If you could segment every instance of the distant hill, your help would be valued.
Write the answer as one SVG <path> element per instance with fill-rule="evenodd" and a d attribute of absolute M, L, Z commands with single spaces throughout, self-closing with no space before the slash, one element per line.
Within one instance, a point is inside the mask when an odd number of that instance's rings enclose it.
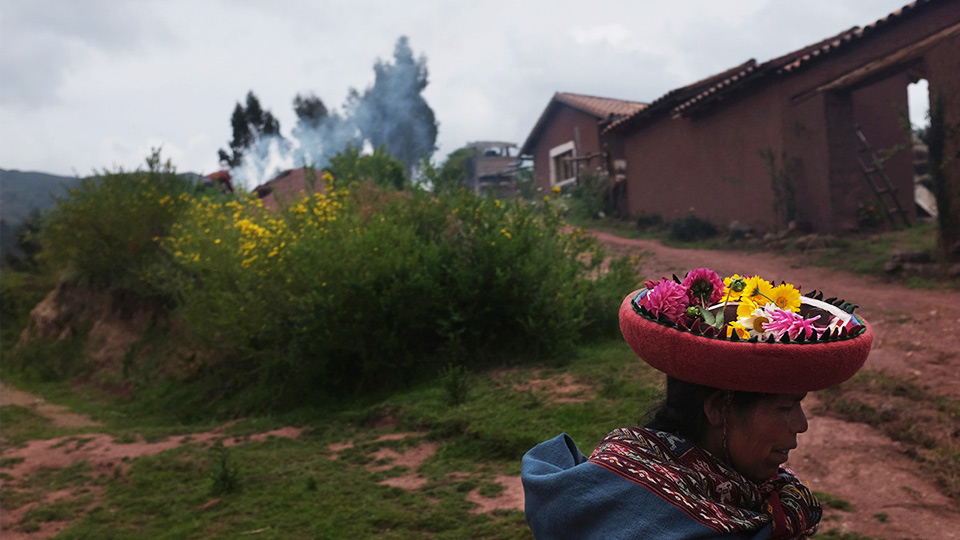
<path fill-rule="evenodd" d="M 71 187 L 80 180 L 76 177 L 60 176 L 38 172 L 28 172 L 0 169 L 0 218 L 10 226 L 15 227 L 34 209 L 44 210 L 53 205 L 55 201 L 54 197 L 65 193 L 67 188 Z"/>
<path fill-rule="evenodd" d="M 22 221 L 34 210 L 45 211 L 54 205 L 56 196 L 64 195 L 68 189 L 79 183 L 80 177 L 61 176 L 39 172 L 27 172 L 16 170 L 0 169 L 0 256 L 9 250 L 14 251 L 14 233 Z M 202 177 L 195 173 L 187 172 L 180 175 L 195 182 L 199 181 Z"/>

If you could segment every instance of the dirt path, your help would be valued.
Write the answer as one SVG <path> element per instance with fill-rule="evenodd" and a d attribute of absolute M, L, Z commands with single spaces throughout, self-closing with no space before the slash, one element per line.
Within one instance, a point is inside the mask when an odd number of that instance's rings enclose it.
<path fill-rule="evenodd" d="M 683 250 L 664 247 L 658 241 L 625 239 L 604 233 L 594 234 L 616 254 L 644 254 L 639 264 L 640 274 L 647 279 L 684 273 L 697 267 L 708 267 L 723 275 L 750 273 L 760 275 L 769 280 L 786 281 L 802 287 L 804 293 L 816 287 L 828 296 L 836 296 L 861 305 L 858 311 L 873 327 L 876 339 L 864 369 L 887 373 L 912 382 L 929 393 L 956 398 L 960 395 L 960 291 L 914 290 L 873 278 L 806 265 L 801 257 L 702 250 Z M 908 449 L 869 426 L 826 416 L 815 394 L 806 401 L 810 428 L 800 439 L 800 446 L 789 463 L 812 488 L 841 498 L 853 504 L 854 512 L 828 511 L 820 531 L 836 528 L 886 539 L 933 539 L 960 538 L 960 503 L 943 495 L 931 478 L 918 470 L 917 461 L 908 456 Z"/>
<path fill-rule="evenodd" d="M 84 415 L 78 414 L 71 411 L 65 406 L 46 403 L 44 400 L 34 395 L 8 386 L 0 382 L 0 406 L 14 405 L 30 409 L 38 414 L 51 420 L 54 427 L 78 428 L 101 425 L 97 422 Z"/>

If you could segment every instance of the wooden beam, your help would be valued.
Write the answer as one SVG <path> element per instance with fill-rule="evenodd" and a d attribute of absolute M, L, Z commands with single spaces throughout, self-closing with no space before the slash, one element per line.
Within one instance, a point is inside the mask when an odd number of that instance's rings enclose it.
<path fill-rule="evenodd" d="M 791 103 L 795 105 L 804 101 L 820 93 L 853 87 L 859 83 L 869 78 L 901 64 L 906 64 L 919 58 L 925 50 L 943 40 L 960 33 L 960 23 L 956 23 L 922 40 L 877 60 L 867 63 L 862 66 L 813 89 L 802 92 L 791 98 Z"/>

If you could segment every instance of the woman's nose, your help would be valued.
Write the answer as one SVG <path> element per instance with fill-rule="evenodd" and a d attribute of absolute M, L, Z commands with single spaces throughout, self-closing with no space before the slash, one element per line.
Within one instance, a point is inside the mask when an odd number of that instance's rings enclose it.
<path fill-rule="evenodd" d="M 808 431 L 808 424 L 807 419 L 802 407 L 798 404 L 791 420 L 791 428 L 797 433 L 802 433 Z"/>

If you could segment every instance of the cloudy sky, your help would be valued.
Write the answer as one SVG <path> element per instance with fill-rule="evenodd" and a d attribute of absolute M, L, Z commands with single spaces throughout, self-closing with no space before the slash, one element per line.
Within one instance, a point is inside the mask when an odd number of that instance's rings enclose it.
<path fill-rule="evenodd" d="M 902 7 L 907 0 L 779 0 L 571 1 L 305 0 L 0 0 L 0 168 L 79 176 L 107 168 L 135 169 L 155 146 L 182 171 L 209 173 L 218 169 L 217 149 L 228 145 L 232 109 L 251 89 L 280 121 L 282 133 L 288 134 L 296 122 L 291 103 L 296 93 L 316 93 L 331 110 L 341 107 L 350 88 L 362 90 L 372 83 L 376 59 L 390 60 L 397 37 L 407 35 L 416 56 L 425 55 L 431 81 L 423 94 L 440 122 L 436 161 L 471 140 L 501 140 L 522 143 L 554 92 L 563 91 L 650 102 L 668 91 L 751 59 L 765 61 L 855 26 L 867 25 Z"/>

